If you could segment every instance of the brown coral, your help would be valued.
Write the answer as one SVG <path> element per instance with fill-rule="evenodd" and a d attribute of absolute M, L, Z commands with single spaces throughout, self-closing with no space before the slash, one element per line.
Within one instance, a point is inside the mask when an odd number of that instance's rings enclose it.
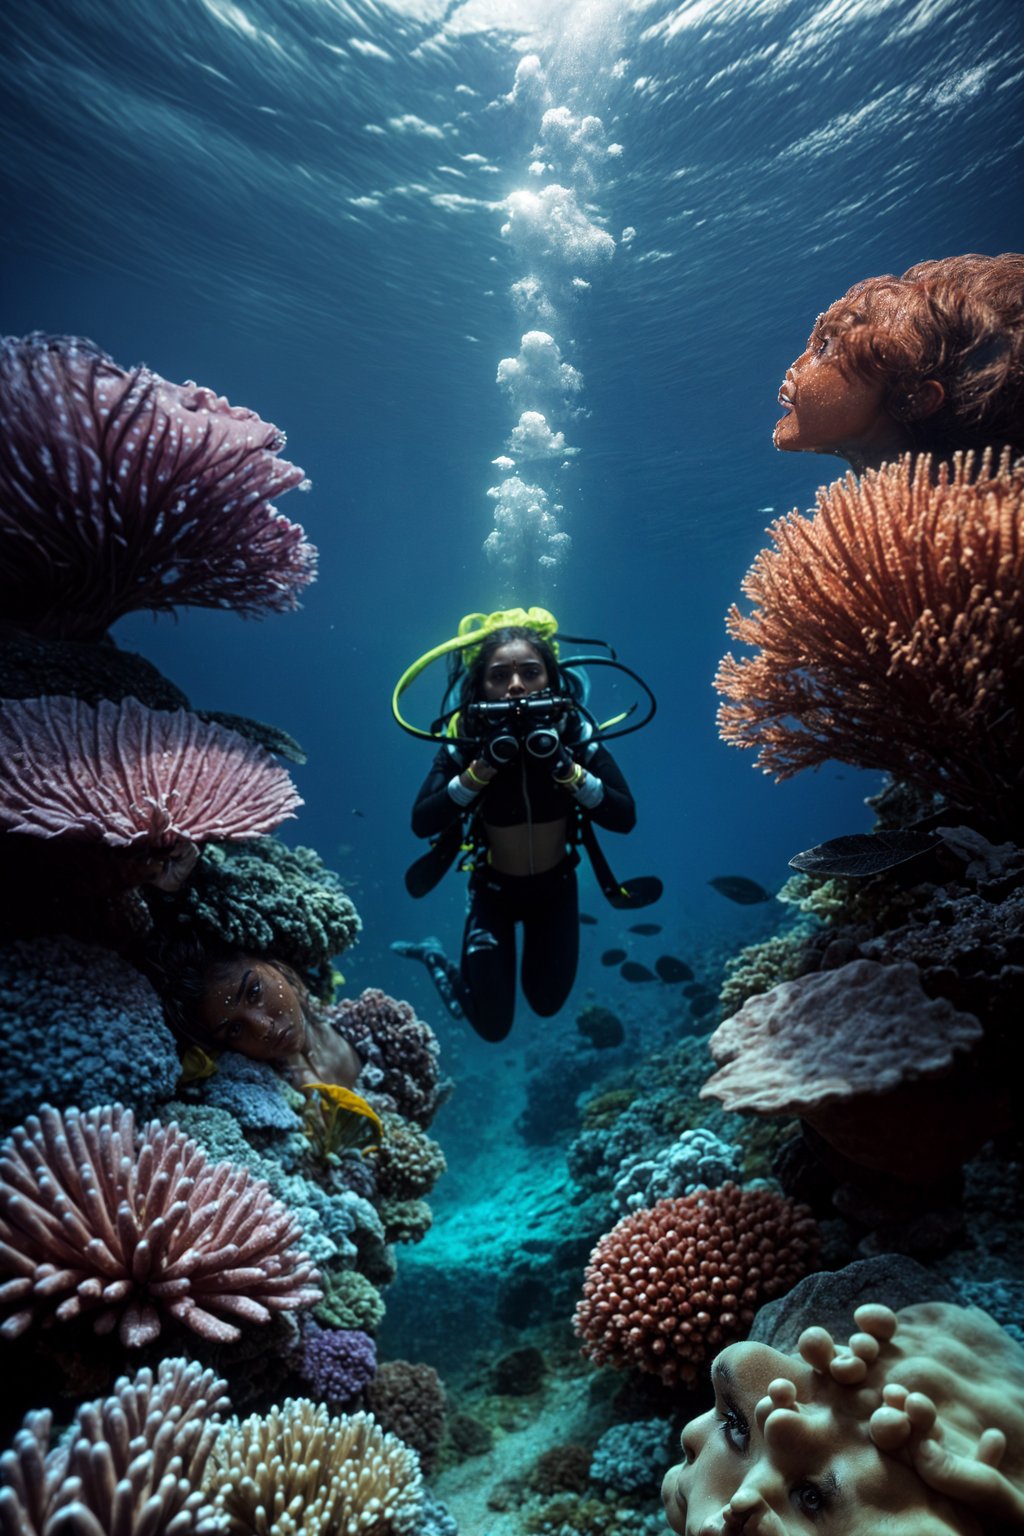
<path fill-rule="evenodd" d="M 382 1143 L 374 1155 L 379 1195 L 405 1201 L 428 1195 L 440 1176 L 447 1168 L 446 1158 L 440 1145 L 415 1124 L 392 1112 L 385 1111 L 382 1117 L 384 1132 Z"/>
<path fill-rule="evenodd" d="M 297 1247 L 302 1235 L 292 1215 L 251 1172 L 225 1161 L 211 1166 L 200 1147 L 176 1127 L 152 1121 L 137 1136 L 132 1112 L 114 1104 L 89 1111 L 42 1109 L 13 1132 L 0 1148 L 0 1308 L 6 1315 L 0 1337 L 18 1337 L 39 1317 L 62 1323 L 91 1313 L 95 1332 L 105 1334 L 118 1327 L 122 1344 L 136 1348 L 159 1336 L 164 1312 L 207 1340 L 231 1341 L 241 1333 L 230 1317 L 265 1325 L 275 1312 L 304 1306 L 320 1300 L 316 1271 Z"/>
<path fill-rule="evenodd" d="M 750 999 L 715 1031 L 708 1044 L 719 1069 L 705 1084 L 700 1096 L 719 1098 L 728 1110 L 805 1119 L 832 1146 L 856 1163 L 916 1182 L 932 1182 L 944 1168 L 957 1166 L 983 1140 L 986 1123 L 993 1128 L 991 1100 L 975 1106 L 968 1091 L 974 1077 L 961 1067 L 954 1078 L 950 1070 L 980 1043 L 983 1028 L 972 1014 L 957 1011 L 948 1000 L 927 997 L 916 966 L 909 961 L 888 965 L 861 958 L 831 971 L 811 973 Z"/>
<path fill-rule="evenodd" d="M 775 548 L 760 552 L 742 587 L 756 607 L 748 618 L 733 606 L 726 621 L 731 635 L 760 653 L 738 661 L 730 654 L 722 661 L 715 684 L 728 701 L 719 708 L 721 735 L 730 744 L 759 749 L 758 765 L 780 779 L 832 759 L 884 771 L 930 794 L 1018 819 L 1024 760 L 1024 463 L 1012 468 L 1007 453 L 995 472 L 988 453 L 976 468 L 970 454 L 940 467 L 934 480 L 928 458 L 903 460 L 819 491 L 817 512 L 809 518 L 794 512 L 770 526 Z"/>
<path fill-rule="evenodd" d="M 422 1509 L 422 1480 L 415 1453 L 378 1427 L 373 1418 L 363 1413 L 335 1417 L 304 1399 L 288 1400 L 267 1414 L 226 1426 L 210 1459 L 205 1486 L 211 1500 L 212 1527 L 228 1536 L 261 1536 L 270 1530 L 281 1536 L 320 1536 L 327 1532 L 359 1532 L 361 1536 L 412 1536 L 419 1526 Z"/>
<path fill-rule="evenodd" d="M 429 1477 L 435 1466 L 445 1427 L 447 1400 L 443 1384 L 436 1370 L 427 1364 L 395 1360 L 382 1363 L 368 1391 L 368 1406 L 383 1429 L 395 1435 L 419 1453 L 422 1470 Z"/>
<path fill-rule="evenodd" d="M 95 707 L 76 698 L 59 696 L 6 702 L 0 708 L 0 753 L 6 768 L 0 795 L 0 827 L 42 838 L 64 837 L 108 844 L 167 866 L 204 841 L 256 838 L 294 814 L 301 802 L 286 771 L 263 749 L 219 725 L 208 723 L 185 711 L 152 711 L 130 696 L 118 704 L 103 699 Z"/>
<path fill-rule="evenodd" d="M 5 425 L 0 444 L 0 593 L 5 619 L 44 637 L 93 640 L 126 613 L 146 608 L 166 612 L 182 604 L 233 608 L 247 615 L 295 607 L 299 590 L 314 578 L 316 554 L 301 530 L 278 513 L 270 500 L 303 482 L 302 470 L 278 457 L 285 436 L 248 409 L 231 405 L 208 388 L 170 383 L 144 367 L 125 372 L 88 339 L 37 334 L 0 340 L 0 405 Z"/>
<path fill-rule="evenodd" d="M 70 1432 L 49 1450 L 52 1415 L 48 1410 L 29 1414 L 11 1449 L 0 1460 L 0 1533 L 4 1536 L 41 1536 L 62 1529 L 91 1534 L 119 1532 L 119 1536 L 191 1536 L 204 1498 L 198 1489 L 220 1426 L 220 1413 L 228 1407 L 224 1382 L 198 1364 L 178 1359 L 160 1362 L 156 1375 L 148 1368 L 116 1381 L 111 1397 L 78 1408 Z"/>
<path fill-rule="evenodd" d="M 745 1335 L 761 1302 L 782 1294 L 810 1268 L 818 1246 L 817 1229 L 808 1209 L 765 1189 L 744 1190 L 728 1182 L 719 1188 L 658 1202 L 651 1208 L 629 1214 L 601 1239 L 591 1254 L 573 1324 L 585 1351 L 594 1361 L 651 1372 L 668 1385 L 693 1381 L 700 1367 L 722 1346 Z"/>

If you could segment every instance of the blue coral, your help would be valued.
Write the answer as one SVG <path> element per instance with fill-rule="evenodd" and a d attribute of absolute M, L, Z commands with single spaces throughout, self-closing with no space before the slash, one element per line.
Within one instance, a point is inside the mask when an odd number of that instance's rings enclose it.
<path fill-rule="evenodd" d="M 156 992 L 140 973 L 113 952 L 64 937 L 18 941 L 0 949 L 0 1046 L 4 1067 L 0 1098 L 0 1120 L 11 1126 L 35 1110 L 44 1099 L 60 1109 L 74 1105 L 84 1110 L 116 1099 L 131 1106 L 144 1119 L 173 1094 L 180 1070 L 179 1059 Z"/>
<path fill-rule="evenodd" d="M 649 1207 L 658 1200 L 691 1194 L 698 1187 L 717 1187 L 726 1182 L 742 1182 L 743 1154 L 741 1147 L 723 1141 L 707 1129 L 697 1128 L 685 1132 L 674 1142 L 655 1153 L 633 1153 L 621 1163 L 612 1189 L 612 1204 L 621 1212 Z"/>
<path fill-rule="evenodd" d="M 187 1094 L 214 1107 L 228 1110 L 244 1128 L 255 1130 L 296 1131 L 301 1127 L 301 1119 L 288 1102 L 285 1085 L 275 1069 L 264 1062 L 247 1058 L 235 1052 L 226 1052 L 220 1057 L 216 1074 L 199 1082 Z"/>
<path fill-rule="evenodd" d="M 604 1491 L 627 1495 L 657 1494 L 665 1473 L 675 1456 L 675 1441 L 671 1423 L 662 1418 L 614 1425 L 603 1434 L 595 1447 L 590 1466 L 590 1479 Z"/>

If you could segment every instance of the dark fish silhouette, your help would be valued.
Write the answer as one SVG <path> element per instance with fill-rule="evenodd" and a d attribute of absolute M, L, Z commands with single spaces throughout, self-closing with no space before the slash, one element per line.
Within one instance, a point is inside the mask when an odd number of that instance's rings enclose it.
<path fill-rule="evenodd" d="M 934 833 L 907 829 L 841 836 L 797 854 L 789 862 L 789 866 L 802 872 L 849 878 L 860 878 L 883 872 L 919 858 L 937 846 L 939 840 Z"/>
<path fill-rule="evenodd" d="M 710 879 L 708 883 L 722 895 L 739 904 L 754 904 L 772 900 L 772 894 L 750 878 L 739 876 L 721 876 Z"/>
<path fill-rule="evenodd" d="M 649 936 L 662 932 L 662 925 L 654 923 L 638 923 L 630 926 L 628 931 L 640 935 Z"/>
<path fill-rule="evenodd" d="M 582 912 L 579 915 L 579 922 L 583 925 L 596 925 L 598 920 L 594 915 Z"/>
<path fill-rule="evenodd" d="M 625 981 L 632 982 L 644 982 L 656 980 L 655 973 L 636 961 L 627 961 L 620 967 L 620 974 Z"/>
<path fill-rule="evenodd" d="M 626 951 L 619 948 L 614 948 L 605 951 L 601 956 L 601 964 L 608 966 L 617 965 L 626 958 Z"/>
<path fill-rule="evenodd" d="M 658 958 L 654 964 L 655 971 L 662 981 L 668 983 L 691 981 L 694 975 L 692 969 L 684 962 L 673 956 L 665 955 Z"/>
<path fill-rule="evenodd" d="M 702 1019 L 717 1007 L 717 999 L 712 993 L 691 998 L 689 1004 L 691 1013 L 698 1019 Z"/>
<path fill-rule="evenodd" d="M 684 995 L 690 998 L 701 996 L 712 996 L 714 995 L 706 985 L 698 981 L 694 981 L 682 988 Z"/>

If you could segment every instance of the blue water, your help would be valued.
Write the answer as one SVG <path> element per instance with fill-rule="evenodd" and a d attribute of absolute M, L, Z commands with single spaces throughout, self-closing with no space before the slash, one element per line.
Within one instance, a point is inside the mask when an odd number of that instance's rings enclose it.
<path fill-rule="evenodd" d="M 388 954 L 390 939 L 436 929 L 455 938 L 463 898 L 456 879 L 418 907 L 405 896 L 400 875 L 417 850 L 406 813 L 430 752 L 392 724 L 387 700 L 398 673 L 470 610 L 542 601 L 571 632 L 608 637 L 658 694 L 656 723 L 618 748 L 642 811 L 638 831 L 611 851 L 618 869 L 663 875 L 666 945 L 691 958 L 707 936 L 732 945 L 761 931 L 763 911 L 730 906 L 705 884 L 712 875 L 741 872 L 776 890 L 793 851 L 870 823 L 861 801 L 879 782 L 840 765 L 777 787 L 716 738 L 711 676 L 726 645 L 722 619 L 772 515 L 809 502 L 835 461 L 778 455 L 770 444 L 778 382 L 818 312 L 857 278 L 956 251 L 1018 249 L 1024 240 L 1020 169 L 1022 45 L 1017 4 L 920 0 L 720 0 L 716 4 L 336 3 L 34 4 L 12 8 L 0 81 L 3 328 L 88 334 L 126 365 L 143 361 L 172 380 L 194 378 L 281 425 L 314 487 L 281 503 L 320 548 L 320 578 L 297 613 L 249 623 L 228 612 L 129 617 L 116 630 L 183 687 L 197 706 L 261 715 L 291 731 L 310 754 L 296 774 L 306 807 L 284 835 L 314 845 L 350 886 L 366 923 L 362 944 L 345 961 L 351 985 L 379 984 L 428 1005 L 427 981 Z M 547 328 L 583 386 L 548 406 L 574 455 L 535 466 L 573 546 L 563 566 L 507 583 L 482 552 L 518 406 L 494 379 L 528 327 L 509 290 L 530 273 L 558 300 Z M 549 229 L 503 232 L 513 194 L 565 187 L 584 231 L 568 257 Z M 586 932 L 581 986 L 609 983 L 595 956 L 622 931 L 614 914 L 584 890 L 600 925 Z M 541 131 L 544 110 L 562 108 L 568 132 Z M 425 721 L 436 697 L 425 682 L 415 701 Z"/>

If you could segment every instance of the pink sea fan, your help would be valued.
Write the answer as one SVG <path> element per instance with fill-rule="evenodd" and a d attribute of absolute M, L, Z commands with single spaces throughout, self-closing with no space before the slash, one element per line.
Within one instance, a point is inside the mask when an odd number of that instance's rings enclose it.
<path fill-rule="evenodd" d="M 127 372 L 85 338 L 35 334 L 0 339 L 0 600 L 6 619 L 36 634 L 56 638 L 94 640 L 123 614 L 141 609 L 169 611 L 180 605 L 233 608 L 247 616 L 295 607 L 297 592 L 315 578 L 316 553 L 299 526 L 283 518 L 270 500 L 305 481 L 302 469 L 277 457 L 286 440 L 277 428 L 193 382 L 175 386 L 143 366 Z"/>
<path fill-rule="evenodd" d="M 302 1236 L 294 1217 L 250 1171 L 225 1161 L 211 1166 L 201 1148 L 176 1126 L 153 1121 L 137 1134 L 132 1112 L 116 1104 L 84 1112 L 43 1106 L 0 1146 L 0 1289 L 1 1337 L 16 1338 L 36 1320 L 66 1322 L 90 1313 L 98 1335 L 117 1329 L 125 1347 L 142 1347 L 160 1334 L 164 1312 L 209 1341 L 231 1342 L 242 1332 L 229 1318 L 265 1325 L 275 1312 L 303 1307 L 322 1299 L 316 1271 L 298 1246 Z"/>
<path fill-rule="evenodd" d="M 0 758 L 6 768 L 0 790 L 0 828 L 41 837 L 70 837 L 173 856 L 188 847 L 207 840 L 237 840 L 264 835 L 302 805 L 288 774 L 264 749 L 220 725 L 204 721 L 185 711 L 152 711 L 133 698 L 93 706 L 75 698 L 56 696 L 37 699 L 5 701 L 0 708 Z"/>

